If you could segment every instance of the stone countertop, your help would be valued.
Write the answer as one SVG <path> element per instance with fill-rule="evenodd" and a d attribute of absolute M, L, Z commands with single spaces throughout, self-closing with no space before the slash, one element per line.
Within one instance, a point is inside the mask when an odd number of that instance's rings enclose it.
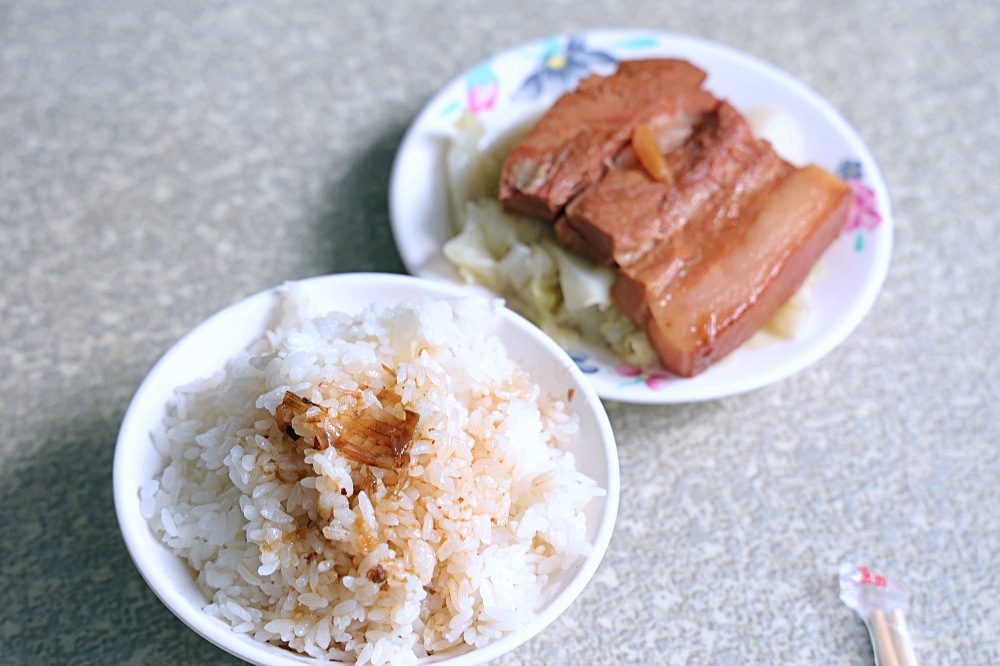
<path fill-rule="evenodd" d="M 1000 335 L 1000 163 L 1000 5 L 983 0 L 732 3 L 726 2 L 451 2 L 420 0 L 392 3 L 0 0 L 0 387 L 4 397 L 0 429 L 0 664 L 233 663 L 237 661 L 185 628 L 144 585 L 119 536 L 112 502 L 111 465 L 117 430 L 131 396 L 154 362 L 183 334 L 222 306 L 284 281 L 332 272 L 404 270 L 390 230 L 386 197 L 391 161 L 407 125 L 442 84 L 493 53 L 541 36 L 606 27 L 639 27 L 698 35 L 744 50 L 787 70 L 832 102 L 857 129 L 880 163 L 892 195 L 896 228 L 892 267 L 876 306 L 849 339 L 814 366 L 770 387 L 718 401 L 676 406 L 606 405 L 619 440 L 623 494 L 615 536 L 594 580 L 562 618 L 497 664 L 660 663 L 871 664 L 873 655 L 864 625 L 838 599 L 832 580 L 844 559 L 872 564 L 911 589 L 910 627 L 919 660 L 927 664 L 1000 664 Z"/>

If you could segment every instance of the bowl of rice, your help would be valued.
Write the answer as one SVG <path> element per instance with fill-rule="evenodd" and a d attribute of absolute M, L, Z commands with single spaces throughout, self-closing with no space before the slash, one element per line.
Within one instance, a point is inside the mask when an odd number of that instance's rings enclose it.
<path fill-rule="evenodd" d="M 194 631 L 228 652 L 254 664 L 483 664 L 538 634 L 572 603 L 594 574 L 608 546 L 618 507 L 619 477 L 614 435 L 601 402 L 572 359 L 545 334 L 495 300 L 443 282 L 390 274 L 340 274 L 288 283 L 250 297 L 215 314 L 176 343 L 157 363 L 137 391 L 122 422 L 114 459 L 114 498 L 121 531 L 137 568 L 162 602 Z"/>

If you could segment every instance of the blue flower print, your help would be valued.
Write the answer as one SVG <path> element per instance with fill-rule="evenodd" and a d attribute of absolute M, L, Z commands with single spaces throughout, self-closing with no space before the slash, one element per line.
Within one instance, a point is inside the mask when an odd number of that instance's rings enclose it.
<path fill-rule="evenodd" d="M 582 79 L 591 74 L 602 71 L 611 72 L 617 64 L 617 58 L 605 52 L 596 50 L 588 50 L 582 37 L 569 37 L 565 47 L 556 38 L 545 41 L 540 65 L 522 84 L 512 98 L 517 99 L 535 99 L 542 96 L 557 96 L 574 88 Z"/>
<path fill-rule="evenodd" d="M 599 368 L 596 366 L 588 362 L 588 355 L 582 352 L 567 350 L 570 357 L 583 373 L 588 374 L 592 374 L 598 372 Z"/>

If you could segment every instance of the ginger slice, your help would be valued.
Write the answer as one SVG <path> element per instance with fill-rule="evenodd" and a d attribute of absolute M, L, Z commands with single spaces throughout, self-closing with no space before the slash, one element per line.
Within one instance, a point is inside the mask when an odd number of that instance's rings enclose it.
<path fill-rule="evenodd" d="M 631 144 L 640 162 L 649 175 L 656 180 L 669 183 L 673 181 L 673 176 L 667 165 L 665 158 L 652 131 L 648 125 L 640 124 L 634 130 L 631 137 Z"/>

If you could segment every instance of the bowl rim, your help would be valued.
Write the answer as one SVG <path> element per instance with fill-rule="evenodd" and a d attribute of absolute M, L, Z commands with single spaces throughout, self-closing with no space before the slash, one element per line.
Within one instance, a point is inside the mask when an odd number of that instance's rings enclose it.
<path fill-rule="evenodd" d="M 172 552 L 155 536 L 141 513 L 139 490 L 148 479 L 144 472 L 150 458 L 157 458 L 150 437 L 150 424 L 164 415 L 168 399 L 185 382 L 165 384 L 163 378 L 177 375 L 176 366 L 194 346 L 225 328 L 226 324 L 251 312 L 254 322 L 268 321 L 283 285 L 263 290 L 218 310 L 178 339 L 156 362 L 137 389 L 123 417 L 116 442 L 113 466 L 113 495 L 119 528 L 129 554 L 144 580 L 164 605 L 196 633 L 229 653 L 255 664 L 304 664 L 331 663 L 255 641 L 250 637 L 235 633 L 228 624 L 203 612 L 205 602 L 196 604 L 188 587 L 155 567 L 157 559 L 174 559 L 186 568 L 188 564 Z M 502 305 L 500 299 L 494 299 L 499 313 L 496 324 L 498 335 L 509 328 L 513 334 L 534 341 L 542 353 L 565 369 L 580 404 L 577 409 L 596 431 L 593 437 L 604 453 L 600 465 L 606 472 L 605 491 L 597 525 L 591 541 L 591 549 L 556 593 L 530 623 L 481 648 L 426 658 L 418 663 L 446 663 L 453 666 L 466 666 L 482 663 L 506 653 L 537 635 L 569 607 L 594 575 L 608 547 L 619 508 L 620 474 L 615 436 L 607 414 L 597 394 L 565 351 L 527 320 Z M 308 290 L 336 288 L 358 300 L 359 290 L 376 297 L 362 296 L 369 303 L 408 300 L 409 296 L 392 299 L 385 294 L 397 291 L 455 300 L 471 297 L 470 291 L 458 286 L 407 275 L 384 273 L 339 273 L 293 281 Z M 189 370 L 190 381 L 211 373 L 200 370 Z M 221 368 L 240 350 L 215 360 Z M 242 337 L 258 340 L 265 330 L 258 329 Z"/>

